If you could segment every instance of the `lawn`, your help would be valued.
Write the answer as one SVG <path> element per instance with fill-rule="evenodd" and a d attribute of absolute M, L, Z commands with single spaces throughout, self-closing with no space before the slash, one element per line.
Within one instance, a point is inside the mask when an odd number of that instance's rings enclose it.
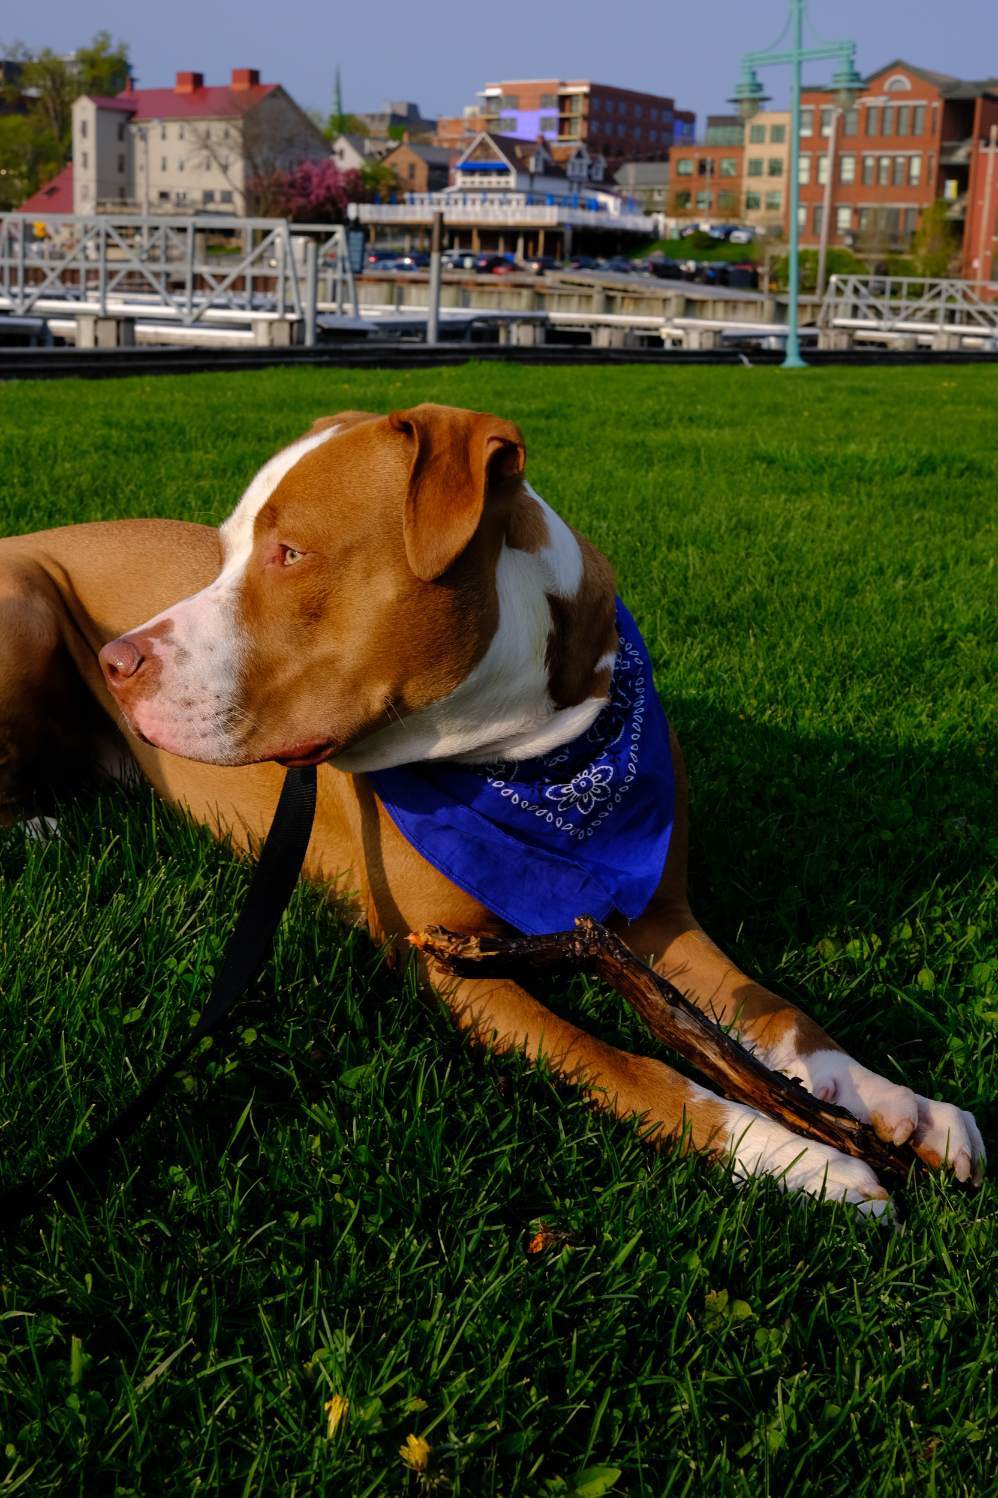
<path fill-rule="evenodd" d="M 127 1151 L 107 1190 L 40 1218 L 0 1249 L 0 1493 L 134 1493 L 567 1495 L 995 1493 L 996 1196 L 924 1177 L 900 1193 L 897 1231 L 756 1182 L 739 1191 L 723 1168 L 659 1153 L 523 1063 L 466 1050 L 443 1014 L 359 932 L 339 924 L 314 890 L 299 889 L 265 977 L 229 1040 L 208 1051 Z M 801 1002 L 870 1066 L 970 1108 L 994 1141 L 998 975 L 994 944 L 994 521 L 998 369 L 560 369 L 474 366 L 413 373 L 294 370 L 0 387 L 3 532 L 133 513 L 220 520 L 260 462 L 322 412 L 436 400 L 491 409 L 523 425 L 536 488 L 608 553 L 653 654 L 658 683 L 692 768 L 694 909 L 743 966 Z M 0 832 L 0 1111 L 6 1184 L 82 1139 L 153 1070 L 196 1014 L 248 871 L 148 794 L 109 789 L 95 802 L 65 807 L 58 839 Z M 592 1030 L 630 1047 L 654 1048 L 616 998 L 577 980 L 555 1000 Z M 429 1472 L 411 1476 L 398 1452 L 410 1434 L 430 1443 Z M 540 1222 L 555 1241 L 531 1253 Z"/>

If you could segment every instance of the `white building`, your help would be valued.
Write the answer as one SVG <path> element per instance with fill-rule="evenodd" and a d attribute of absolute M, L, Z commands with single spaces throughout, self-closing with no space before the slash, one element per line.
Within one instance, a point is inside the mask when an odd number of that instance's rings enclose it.
<path fill-rule="evenodd" d="M 326 160 L 330 153 L 327 139 L 280 85 L 261 83 L 256 69 L 233 69 L 229 85 L 205 86 L 202 73 L 178 72 L 173 88 L 129 90 L 113 98 L 82 96 L 73 104 L 73 177 L 74 211 L 79 214 L 135 210 L 155 213 L 246 212 L 247 184 L 280 169 L 287 170 L 304 160 Z"/>

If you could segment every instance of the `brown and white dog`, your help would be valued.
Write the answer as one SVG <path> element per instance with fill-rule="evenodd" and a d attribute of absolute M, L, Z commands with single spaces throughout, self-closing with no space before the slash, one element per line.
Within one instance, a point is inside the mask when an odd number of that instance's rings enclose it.
<path fill-rule="evenodd" d="M 158 791 L 243 847 L 263 834 L 276 801 L 283 764 L 320 762 L 317 817 L 305 870 L 348 894 L 375 939 L 403 943 L 408 931 L 437 923 L 460 930 L 502 930 L 502 922 L 423 859 L 401 835 L 378 800 L 364 772 L 434 758 L 476 763 L 541 755 L 587 730 L 607 698 L 616 645 L 613 574 L 606 560 L 535 494 L 523 479 L 524 444 L 515 425 L 485 414 L 423 404 L 387 417 L 353 411 L 326 418 L 262 467 L 219 532 L 192 524 L 142 520 L 81 525 L 0 541 L 0 808 L 8 819 L 85 751 L 104 760 L 125 747 Z M 446 980 L 426 969 L 461 1027 L 497 1049 L 524 1049 L 621 1117 L 639 1116 L 652 1140 L 674 1137 L 732 1160 L 737 1176 L 770 1173 L 789 1188 L 849 1201 L 865 1212 L 884 1212 L 888 1195 L 867 1165 L 796 1135 L 745 1106 L 722 1099 L 656 1060 L 595 1040 L 512 981 Z M 909 1139 L 926 1162 L 979 1183 L 985 1160 L 980 1134 L 970 1113 L 896 1085 L 853 1060 L 805 1014 L 743 974 L 703 933 L 686 902 L 686 783 L 679 745 L 672 739 L 677 795 L 672 839 L 660 887 L 641 917 L 619 927 L 628 943 L 772 1066 L 799 1079 L 818 1097 L 837 1100 L 895 1144 Z"/>

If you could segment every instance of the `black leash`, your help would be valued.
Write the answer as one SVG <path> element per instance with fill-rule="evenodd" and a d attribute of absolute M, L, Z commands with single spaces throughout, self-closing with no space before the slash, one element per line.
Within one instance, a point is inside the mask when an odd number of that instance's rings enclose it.
<path fill-rule="evenodd" d="M 26 1180 L 0 1194 L 0 1231 L 8 1231 L 49 1199 L 64 1200 L 75 1188 L 88 1186 L 110 1165 L 116 1147 L 132 1135 L 148 1117 L 169 1083 L 205 1036 L 216 1033 L 263 964 L 299 876 L 309 842 L 316 804 L 316 767 L 288 768 L 278 803 L 243 906 L 232 929 L 211 993 L 200 1019 L 180 1049 L 143 1088 L 93 1139 L 43 1174 Z"/>

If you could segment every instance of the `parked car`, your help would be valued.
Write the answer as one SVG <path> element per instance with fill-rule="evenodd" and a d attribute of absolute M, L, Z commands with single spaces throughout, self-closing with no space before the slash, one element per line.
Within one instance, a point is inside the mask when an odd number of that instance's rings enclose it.
<path fill-rule="evenodd" d="M 479 254 L 474 260 L 474 271 L 479 274 L 508 274 L 518 268 L 515 259 L 511 254 L 490 252 Z"/>
<path fill-rule="evenodd" d="M 365 267 L 371 269 L 384 268 L 388 262 L 395 262 L 399 252 L 395 250 L 373 248 L 368 250 L 365 256 Z"/>
<path fill-rule="evenodd" d="M 532 273 L 540 275 L 550 270 L 560 269 L 561 263 L 556 257 L 549 255 L 536 255 L 525 258 L 524 268 Z"/>
<path fill-rule="evenodd" d="M 427 269 L 430 263 L 430 255 L 425 252 L 412 252 L 398 256 L 395 263 L 395 269 L 405 271 L 415 271 Z"/>
<path fill-rule="evenodd" d="M 647 264 L 648 271 L 654 276 L 661 279 L 674 280 L 682 279 L 684 273 L 681 264 L 673 259 L 666 257 L 649 257 Z"/>
<path fill-rule="evenodd" d="M 591 256 L 580 255 L 571 257 L 567 260 L 566 264 L 569 269 L 589 271 L 593 271 L 599 269 L 599 263 L 597 259 Z"/>
<path fill-rule="evenodd" d="M 609 258 L 603 262 L 601 269 L 610 272 L 620 274 L 633 274 L 638 267 L 626 256 L 617 255 Z"/>

